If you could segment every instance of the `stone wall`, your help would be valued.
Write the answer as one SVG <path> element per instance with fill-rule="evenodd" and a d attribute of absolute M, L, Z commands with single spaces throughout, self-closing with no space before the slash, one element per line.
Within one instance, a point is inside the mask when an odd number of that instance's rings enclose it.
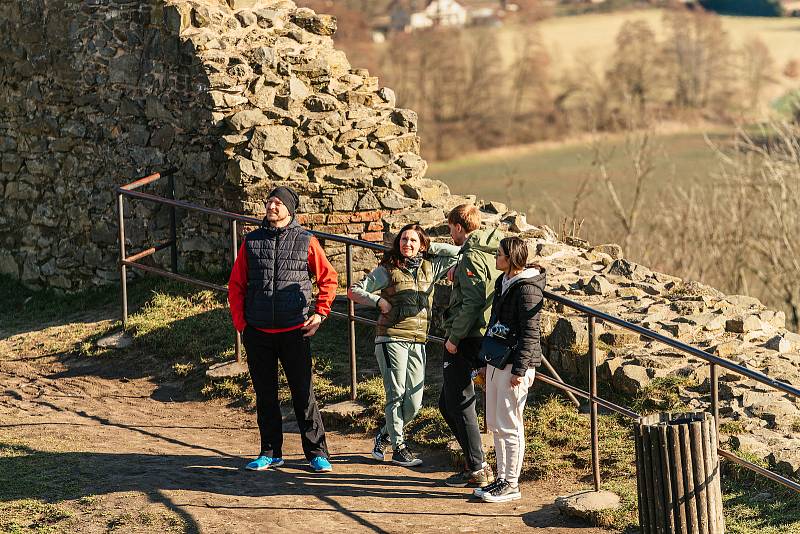
<path fill-rule="evenodd" d="M 363 69 L 352 68 L 343 53 L 332 46 L 335 20 L 284 1 L 243 1 L 17 0 L 0 4 L 0 198 L 0 272 L 20 278 L 29 286 L 73 289 L 115 281 L 117 253 L 113 187 L 174 165 L 181 169 L 176 179 L 178 198 L 239 212 L 262 216 L 264 194 L 277 182 L 291 185 L 301 192 L 302 222 L 313 228 L 379 242 L 384 230 L 396 227 L 400 210 L 423 220 L 441 219 L 448 203 L 434 207 L 429 200 L 445 197 L 454 204 L 444 183 L 424 179 L 427 164 L 420 156 L 414 111 L 395 108 L 395 94 Z M 227 223 L 212 217 L 179 213 L 179 248 L 182 268 L 226 268 Z M 168 210 L 138 201 L 127 204 L 129 251 L 167 239 Z M 327 250 L 341 268 L 343 248 L 329 245 Z M 144 189 L 164 194 L 165 183 Z M 169 253 L 161 252 L 154 260 L 164 262 Z"/>

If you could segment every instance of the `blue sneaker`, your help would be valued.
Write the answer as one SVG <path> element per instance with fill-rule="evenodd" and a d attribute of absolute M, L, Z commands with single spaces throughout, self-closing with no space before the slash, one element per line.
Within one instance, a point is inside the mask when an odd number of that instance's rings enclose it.
<path fill-rule="evenodd" d="M 310 465 L 312 469 L 316 472 L 328 472 L 332 471 L 332 466 L 326 458 L 321 456 L 317 456 L 310 461 Z"/>
<path fill-rule="evenodd" d="M 249 462 L 245 467 L 246 470 L 258 471 L 263 470 L 269 469 L 271 467 L 277 467 L 282 466 L 284 462 L 282 458 L 274 458 L 262 455 L 253 461 Z"/>

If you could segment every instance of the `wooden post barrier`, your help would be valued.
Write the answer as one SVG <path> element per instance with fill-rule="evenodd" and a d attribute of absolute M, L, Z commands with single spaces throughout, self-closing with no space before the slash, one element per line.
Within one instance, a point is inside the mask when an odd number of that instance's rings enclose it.
<path fill-rule="evenodd" d="M 640 526 L 642 534 L 723 534 L 725 530 L 723 516 L 716 425 L 712 415 L 704 412 L 679 414 L 656 414 L 640 418 L 635 427 L 637 482 Z"/>

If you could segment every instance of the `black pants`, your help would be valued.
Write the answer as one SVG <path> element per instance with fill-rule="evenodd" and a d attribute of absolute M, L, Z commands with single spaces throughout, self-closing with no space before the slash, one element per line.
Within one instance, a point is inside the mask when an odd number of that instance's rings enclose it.
<path fill-rule="evenodd" d="M 476 408 L 477 399 L 470 372 L 477 367 L 477 356 L 483 338 L 464 338 L 458 345 L 456 354 L 451 354 L 445 350 L 444 355 L 443 383 L 439 401 L 439 409 L 448 425 L 455 436 L 464 453 L 468 470 L 475 471 L 480 469 L 484 461 L 484 457 Z"/>
<path fill-rule="evenodd" d="M 247 351 L 247 361 L 256 397 L 257 418 L 261 441 L 261 455 L 278 458 L 282 456 L 283 433 L 282 428 L 282 419 L 278 397 L 278 360 L 283 367 L 291 393 L 294 410 L 300 431 L 303 449 L 308 461 L 317 456 L 328 457 L 324 427 L 313 390 L 310 342 L 309 338 L 304 338 L 300 329 L 282 333 L 268 334 L 248 326 L 243 333 L 243 343 Z"/>

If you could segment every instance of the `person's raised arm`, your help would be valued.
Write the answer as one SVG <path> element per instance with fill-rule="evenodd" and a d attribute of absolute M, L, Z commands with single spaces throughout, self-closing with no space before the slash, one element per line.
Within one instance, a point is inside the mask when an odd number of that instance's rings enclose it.
<path fill-rule="evenodd" d="M 431 242 L 429 250 L 429 254 L 432 256 L 430 260 L 433 268 L 433 273 L 434 279 L 438 279 L 446 275 L 447 271 L 457 263 L 461 247 L 445 243 L 441 243 Z"/>

